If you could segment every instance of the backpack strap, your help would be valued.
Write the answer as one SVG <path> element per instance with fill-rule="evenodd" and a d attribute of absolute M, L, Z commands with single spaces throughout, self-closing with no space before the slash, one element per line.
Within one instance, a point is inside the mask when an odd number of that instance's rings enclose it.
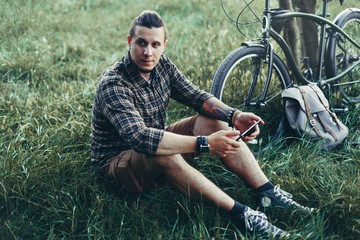
<path fill-rule="evenodd" d="M 320 100 L 324 107 L 330 114 L 333 118 L 338 124 L 338 125 L 341 129 L 341 125 L 340 125 L 336 116 L 335 113 L 331 112 L 328 105 L 326 100 L 322 94 L 320 94 L 319 90 L 313 87 L 313 85 L 309 85 L 309 86 L 316 94 Z M 338 138 L 331 130 L 327 125 L 323 123 L 320 118 L 318 119 L 321 124 L 330 135 L 334 138 L 334 139 L 336 143 L 339 139 Z"/>
<path fill-rule="evenodd" d="M 331 111 L 330 110 L 329 105 L 328 105 L 326 100 L 323 95 L 320 94 L 318 90 L 313 87 L 313 85 L 309 85 L 310 88 L 315 92 L 325 108 L 330 114 L 336 122 L 339 127 L 340 128 L 344 130 L 345 129 L 341 126 L 340 122 L 337 117 L 335 113 Z"/>
<path fill-rule="evenodd" d="M 301 86 L 296 86 L 296 88 L 298 88 L 303 98 L 305 107 L 305 111 L 308 117 L 310 125 L 312 126 L 314 131 L 316 132 L 318 136 L 322 137 L 322 135 L 319 131 L 316 126 L 316 120 L 312 117 L 308 102 L 308 100 L 305 93 L 307 92 L 300 87 Z"/>
<path fill-rule="evenodd" d="M 328 126 L 318 117 L 316 118 L 324 128 L 327 133 L 329 133 L 334 139 L 336 143 L 339 139 L 338 138 Z"/>

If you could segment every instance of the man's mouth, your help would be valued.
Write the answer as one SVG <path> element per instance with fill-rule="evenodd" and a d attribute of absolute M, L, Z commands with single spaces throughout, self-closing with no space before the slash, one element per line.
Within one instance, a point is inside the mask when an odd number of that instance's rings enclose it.
<path fill-rule="evenodd" d="M 141 60 L 146 63 L 153 62 L 153 60 L 149 59 L 143 59 L 145 60 Z"/>

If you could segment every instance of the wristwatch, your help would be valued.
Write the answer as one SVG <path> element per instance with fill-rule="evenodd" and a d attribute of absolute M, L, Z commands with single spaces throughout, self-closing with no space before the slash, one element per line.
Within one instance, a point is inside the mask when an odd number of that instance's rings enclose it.
<path fill-rule="evenodd" d="M 197 145 L 196 147 L 197 151 L 199 154 L 208 153 L 210 152 L 210 145 L 208 143 L 207 137 L 203 136 L 198 136 L 197 139 Z"/>

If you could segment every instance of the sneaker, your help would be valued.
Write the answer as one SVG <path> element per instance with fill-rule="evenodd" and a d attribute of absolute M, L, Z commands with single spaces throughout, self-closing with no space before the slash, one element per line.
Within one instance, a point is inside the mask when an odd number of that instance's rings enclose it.
<path fill-rule="evenodd" d="M 248 207 L 245 207 L 244 213 L 241 217 L 241 218 L 245 223 L 245 225 L 246 229 L 257 234 L 261 235 L 261 237 L 265 239 L 269 239 L 269 237 L 272 237 L 272 239 L 279 239 L 285 237 L 289 237 L 290 234 L 279 228 L 269 223 L 265 214 L 258 211 L 256 211 Z"/>
<path fill-rule="evenodd" d="M 312 212 L 316 209 L 313 208 L 305 207 L 292 200 L 292 195 L 289 193 L 283 190 L 281 190 L 279 185 L 276 185 L 273 189 L 262 192 L 259 195 L 259 200 L 258 207 L 259 205 L 261 211 L 265 211 L 271 207 L 275 206 L 287 209 L 291 209 L 298 210 L 302 212 L 307 214 Z"/>

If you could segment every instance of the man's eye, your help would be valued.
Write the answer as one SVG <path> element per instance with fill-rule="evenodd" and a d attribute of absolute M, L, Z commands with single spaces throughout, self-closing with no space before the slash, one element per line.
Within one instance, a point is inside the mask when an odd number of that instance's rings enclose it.
<path fill-rule="evenodd" d="M 138 45 L 142 46 L 146 44 L 145 43 L 144 41 L 140 41 L 139 40 Z"/>
<path fill-rule="evenodd" d="M 153 43 L 153 47 L 157 47 L 161 45 L 158 43 Z"/>

